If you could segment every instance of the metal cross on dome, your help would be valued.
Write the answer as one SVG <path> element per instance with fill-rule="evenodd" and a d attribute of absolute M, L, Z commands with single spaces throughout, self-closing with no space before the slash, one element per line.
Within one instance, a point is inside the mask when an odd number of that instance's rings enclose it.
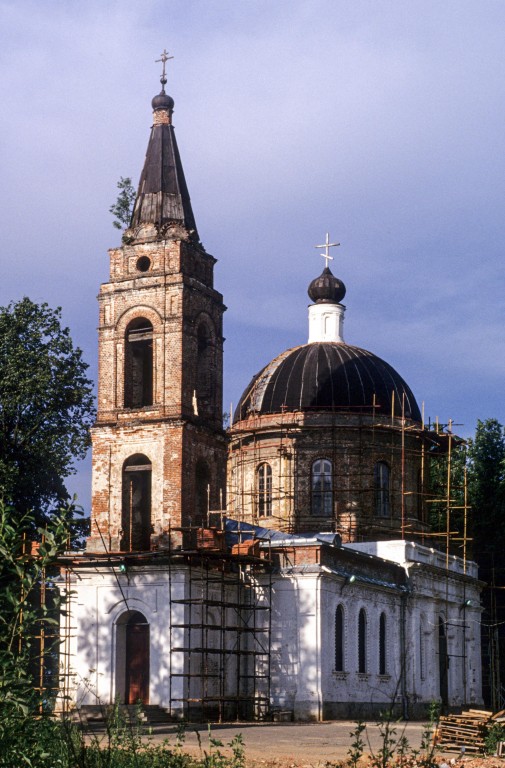
<path fill-rule="evenodd" d="M 340 243 L 329 243 L 329 235 L 330 234 L 326 233 L 326 240 L 324 244 L 314 246 L 315 248 L 320 249 L 325 249 L 325 253 L 320 255 L 325 259 L 325 268 L 328 268 L 330 259 L 331 261 L 334 258 L 330 255 L 329 250 L 331 247 L 335 247 L 340 246 Z"/>
<path fill-rule="evenodd" d="M 164 87 L 167 81 L 166 76 L 166 62 L 169 60 L 174 58 L 173 56 L 169 56 L 167 51 L 168 50 L 164 49 L 159 60 L 156 60 L 156 63 L 163 63 L 162 74 L 160 81 Z"/>

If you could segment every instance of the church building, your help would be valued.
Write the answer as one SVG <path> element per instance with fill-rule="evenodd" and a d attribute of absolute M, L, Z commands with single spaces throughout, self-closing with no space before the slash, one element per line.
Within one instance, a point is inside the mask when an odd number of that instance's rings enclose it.
<path fill-rule="evenodd" d="M 64 707 L 98 707 L 115 702 L 141 705 L 173 719 L 316 719 L 368 717 L 391 705 L 406 717 L 423 717 L 434 699 L 448 708 L 481 704 L 480 584 L 475 563 L 432 548 L 426 511 L 427 471 L 432 454 L 445 452 L 456 437 L 450 432 L 426 426 L 412 391 L 393 367 L 372 353 L 344 342 L 345 285 L 329 269 L 331 242 L 324 243 L 326 267 L 310 284 L 308 343 L 283 351 L 251 379 L 225 432 L 222 421 L 224 299 L 214 287 L 214 259 L 201 244 L 172 124 L 174 101 L 166 92 L 163 72 L 161 93 L 152 99 L 153 123 L 132 217 L 121 246 L 110 250 L 110 277 L 99 293 L 99 377 L 97 417 L 92 432 L 93 458 L 91 530 L 85 550 L 62 559 L 69 597 L 63 660 Z"/>

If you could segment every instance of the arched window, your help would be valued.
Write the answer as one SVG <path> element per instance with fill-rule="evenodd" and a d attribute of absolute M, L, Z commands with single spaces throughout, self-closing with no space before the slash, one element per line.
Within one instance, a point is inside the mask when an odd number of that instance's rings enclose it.
<path fill-rule="evenodd" d="M 333 513 L 333 490 L 332 463 L 326 459 L 318 459 L 312 463 L 311 482 L 311 508 L 313 516 L 320 516 L 331 517 Z"/>
<path fill-rule="evenodd" d="M 122 528 L 121 549 L 127 551 L 150 550 L 151 523 L 151 482 L 152 468 L 151 463 L 145 455 L 135 454 L 125 461 L 123 466 L 122 497 Z"/>
<path fill-rule="evenodd" d="M 421 615 L 419 629 L 419 661 L 420 679 L 423 680 L 426 678 L 426 671 L 425 648 L 425 636 L 424 619 Z"/>
<path fill-rule="evenodd" d="M 257 509 L 259 517 L 271 516 L 272 512 L 272 471 L 271 466 L 267 463 L 263 463 L 258 466 L 256 479 L 257 483 L 257 501 L 258 499 Z"/>
<path fill-rule="evenodd" d="M 130 322 L 126 330 L 125 343 L 124 388 L 124 405 L 128 408 L 137 408 L 153 405 L 153 326 L 146 318 L 137 318 Z"/>
<path fill-rule="evenodd" d="M 388 464 L 382 461 L 378 461 L 374 467 L 374 492 L 375 514 L 381 517 L 389 517 L 390 513 L 390 472 Z"/>
<path fill-rule="evenodd" d="M 379 675 L 387 675 L 387 662 L 386 643 L 387 639 L 386 630 L 386 616 L 384 612 L 380 613 L 379 626 Z"/>
<path fill-rule="evenodd" d="M 358 623 L 358 673 L 366 673 L 367 669 L 367 655 L 366 651 L 367 641 L 367 619 L 365 610 L 363 608 L 359 610 Z"/>
<path fill-rule="evenodd" d="M 198 524 L 206 523 L 209 509 L 210 483 L 210 471 L 207 462 L 200 458 L 196 463 L 195 474 L 195 512 Z"/>
<path fill-rule="evenodd" d="M 197 360 L 196 383 L 196 391 L 199 406 L 209 406 L 212 392 L 211 383 L 212 379 L 211 375 L 212 361 L 212 335 L 206 322 L 200 322 L 197 329 Z"/>
<path fill-rule="evenodd" d="M 341 604 L 337 606 L 335 614 L 335 671 L 339 672 L 344 671 L 344 610 Z"/>
<path fill-rule="evenodd" d="M 445 627 L 445 622 L 443 618 L 439 616 L 438 629 L 438 640 L 439 662 L 439 691 L 441 700 L 443 705 L 447 705 L 449 701 L 449 681 L 448 677 L 449 667 L 449 661 L 447 637 Z"/>

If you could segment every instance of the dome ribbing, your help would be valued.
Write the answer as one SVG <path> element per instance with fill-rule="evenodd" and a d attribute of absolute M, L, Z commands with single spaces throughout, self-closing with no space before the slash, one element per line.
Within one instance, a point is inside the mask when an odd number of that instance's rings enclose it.
<path fill-rule="evenodd" d="M 405 418 L 421 421 L 421 415 L 413 393 L 399 374 L 386 362 L 368 351 L 342 343 L 318 342 L 293 348 L 276 357 L 255 376 L 243 394 L 234 415 L 234 423 L 253 414 L 283 413 L 292 411 L 355 412 L 370 414 L 391 415 L 393 410 L 396 416 L 401 416 L 403 401 Z"/>

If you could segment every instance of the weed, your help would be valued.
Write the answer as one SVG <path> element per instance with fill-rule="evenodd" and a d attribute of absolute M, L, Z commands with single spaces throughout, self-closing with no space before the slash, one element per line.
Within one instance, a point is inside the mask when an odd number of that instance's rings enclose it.
<path fill-rule="evenodd" d="M 498 743 L 505 740 L 505 728 L 503 724 L 495 721 L 488 730 L 484 740 L 485 751 L 487 755 L 492 755 L 496 754 Z"/>
<path fill-rule="evenodd" d="M 363 755 L 366 744 L 362 736 L 363 733 L 366 729 L 366 724 L 361 721 L 357 721 L 355 729 L 351 731 L 350 736 L 353 740 L 350 748 L 348 752 L 349 757 L 346 764 L 351 768 L 357 768 L 358 765 Z"/>
<path fill-rule="evenodd" d="M 436 764 L 435 756 L 439 748 L 434 742 L 433 735 L 438 723 L 439 709 L 433 706 L 429 710 L 430 720 L 424 727 L 419 750 L 412 748 L 403 732 L 397 736 L 398 723 L 392 719 L 391 711 L 382 716 L 378 724 L 380 737 L 380 747 L 377 751 L 372 753 L 366 764 L 372 768 L 434 768 Z M 358 721 L 354 730 L 350 732 L 351 741 L 351 747 L 348 752 L 349 756 L 345 764 L 349 768 L 357 768 L 363 757 L 366 744 L 367 725 L 361 721 Z"/>

